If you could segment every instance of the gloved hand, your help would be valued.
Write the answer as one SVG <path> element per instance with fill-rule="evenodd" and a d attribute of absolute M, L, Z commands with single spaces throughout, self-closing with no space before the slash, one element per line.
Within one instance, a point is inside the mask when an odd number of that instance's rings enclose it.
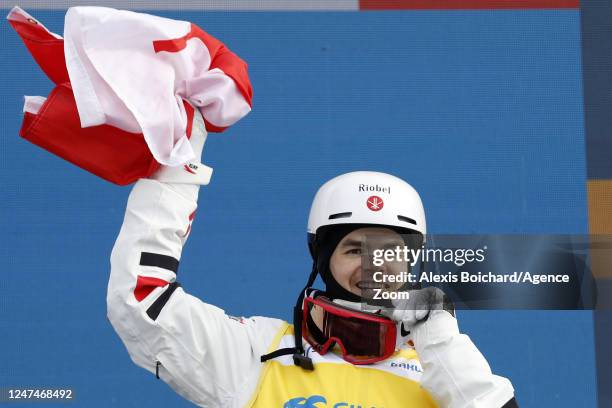
<path fill-rule="evenodd" d="M 149 178 L 168 184 L 173 189 L 187 198 L 189 198 L 197 200 L 199 185 L 207 185 L 210 181 L 213 169 L 201 163 L 201 159 L 205 142 L 207 137 L 207 133 L 202 115 L 197 108 L 195 110 L 191 134 L 189 141 L 194 152 L 194 158 L 188 162 L 176 167 L 163 166 Z"/>
<path fill-rule="evenodd" d="M 392 301 L 394 308 L 390 309 L 384 309 L 380 312 L 398 323 L 397 330 L 397 337 L 396 348 L 407 342 L 414 339 L 413 331 L 418 324 L 427 320 L 435 312 L 439 311 L 445 313 L 450 313 L 454 318 L 455 312 L 452 301 L 447 297 L 443 291 L 435 287 L 428 287 L 421 289 L 417 289 L 408 291 L 408 299 L 401 299 Z"/>

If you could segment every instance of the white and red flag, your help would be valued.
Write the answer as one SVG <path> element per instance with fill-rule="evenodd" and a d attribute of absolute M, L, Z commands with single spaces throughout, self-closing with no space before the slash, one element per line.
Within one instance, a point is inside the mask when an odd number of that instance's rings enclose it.
<path fill-rule="evenodd" d="M 65 20 L 64 37 L 55 34 L 19 7 L 14 7 L 7 17 L 41 68 L 57 86 L 47 98 L 26 96 L 24 125 L 22 129 L 22 136 L 107 179 L 99 170 L 86 167 L 72 157 L 67 157 L 46 142 L 36 143 L 42 136 L 41 124 L 60 118 L 70 124 L 76 118 L 65 118 L 78 111 L 79 128 L 86 134 L 115 132 L 116 141 L 129 138 L 126 134 L 141 135 L 156 163 L 173 166 L 180 165 L 194 157 L 188 140 L 193 111 L 189 104 L 199 109 L 204 118 L 208 132 L 221 132 L 251 111 L 252 91 L 247 72 L 247 64 L 216 39 L 194 24 L 145 14 L 100 7 L 75 7 L 68 10 Z M 36 135 L 29 138 L 25 136 L 26 131 Z M 71 140 L 79 139 L 79 135 L 72 135 Z M 47 118 L 36 118 L 45 114 Z M 71 129 L 73 133 L 81 130 Z"/>

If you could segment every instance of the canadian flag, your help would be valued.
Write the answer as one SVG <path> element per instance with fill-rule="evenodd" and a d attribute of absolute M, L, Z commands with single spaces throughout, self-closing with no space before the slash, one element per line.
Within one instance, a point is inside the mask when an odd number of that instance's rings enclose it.
<path fill-rule="evenodd" d="M 65 20 L 64 38 L 51 32 L 42 24 L 19 7 L 14 7 L 7 18 L 41 68 L 56 86 L 47 98 L 26 96 L 23 124 L 20 133 L 22 137 L 101 177 L 118 184 L 128 184 L 155 171 L 161 164 L 178 166 L 193 158 L 193 152 L 188 141 L 195 107 L 202 113 L 208 132 L 221 132 L 251 111 L 252 91 L 247 72 L 247 64 L 216 39 L 194 24 L 145 14 L 100 7 L 75 7 L 68 10 Z"/>

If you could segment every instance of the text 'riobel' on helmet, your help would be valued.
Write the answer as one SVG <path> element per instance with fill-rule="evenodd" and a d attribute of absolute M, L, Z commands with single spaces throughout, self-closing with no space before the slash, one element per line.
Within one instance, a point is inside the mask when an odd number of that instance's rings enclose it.
<path fill-rule="evenodd" d="M 366 171 L 360 171 L 343 174 L 330 180 L 323 185 L 316 194 L 311 207 L 308 223 L 308 234 L 315 234 L 320 227 L 324 226 L 342 224 L 369 224 L 404 229 L 408 232 L 418 232 L 424 236 L 426 232 L 426 223 L 423 205 L 420 196 L 414 188 L 400 178 L 385 173 Z"/>

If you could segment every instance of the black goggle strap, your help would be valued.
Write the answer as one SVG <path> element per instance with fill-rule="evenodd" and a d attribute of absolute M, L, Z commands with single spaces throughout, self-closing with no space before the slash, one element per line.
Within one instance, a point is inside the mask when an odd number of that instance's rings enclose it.
<path fill-rule="evenodd" d="M 294 364 L 308 370 L 315 370 L 311 358 L 306 356 L 302 343 L 302 312 L 303 314 L 302 304 L 305 296 L 309 296 L 313 291 L 311 288 L 316 279 L 317 273 L 316 262 L 313 262 L 313 266 L 306 285 L 300 293 L 293 310 L 294 335 L 295 347 L 283 348 L 267 354 L 263 355 L 260 359 L 262 363 L 280 356 L 293 354 L 293 358 Z"/>

